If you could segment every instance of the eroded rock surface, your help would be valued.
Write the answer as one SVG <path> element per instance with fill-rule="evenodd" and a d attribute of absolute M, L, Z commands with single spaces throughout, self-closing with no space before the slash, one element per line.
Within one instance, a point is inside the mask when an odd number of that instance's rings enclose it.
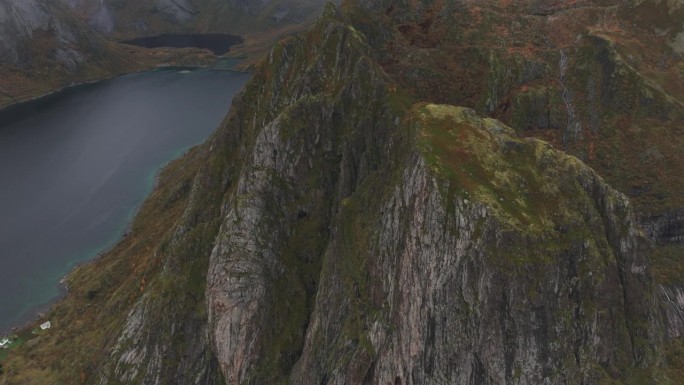
<path fill-rule="evenodd" d="M 638 225 L 631 202 L 581 161 L 536 138 L 522 138 L 508 125 L 467 108 L 421 99 L 424 84 L 410 82 L 425 77 L 422 66 L 406 67 L 409 81 L 397 78 L 388 54 L 373 46 L 405 35 L 416 40 L 403 42 L 408 62 L 432 55 L 436 46 L 421 29 L 422 18 L 398 20 L 398 29 L 371 28 L 353 7 L 341 12 L 331 6 L 308 32 L 281 41 L 254 70 L 254 77 L 234 100 L 230 114 L 208 142 L 173 164 L 130 234 L 113 252 L 95 263 L 102 269 L 84 267 L 73 276 L 84 286 L 54 312 L 66 318 L 85 312 L 105 327 L 109 339 L 96 334 L 97 354 L 91 357 L 80 347 L 81 368 L 59 359 L 47 365 L 64 378 L 100 384 L 446 384 L 585 384 L 678 383 L 663 348 L 682 334 L 682 290 L 658 283 L 651 270 L 649 238 L 671 226 L 656 219 L 646 233 Z M 605 105 L 621 106 L 622 80 L 639 75 L 617 56 L 596 65 L 618 75 L 606 83 Z M 640 83 L 628 104 L 643 96 L 655 102 L 642 108 L 648 116 L 677 116 L 677 100 Z M 520 80 L 532 81 L 548 71 L 558 78 L 560 54 L 555 49 L 547 55 L 552 66 L 520 58 Z M 532 120 L 550 125 L 567 123 L 564 114 L 541 116 L 547 101 L 557 90 L 534 86 L 531 107 L 540 111 Z M 491 95 L 506 94 L 503 80 L 514 76 L 500 65 L 490 68 Z M 116 310 L 111 319 L 93 310 L 86 290 L 95 290 L 107 308 Z M 615 53 L 605 38 L 584 36 L 603 49 L 589 52 L 582 60 Z M 540 7 L 538 18 L 584 9 L 584 2 L 575 7 Z M 390 2 L 374 1 L 362 8 L 394 17 Z M 431 0 L 400 4 L 421 9 L 428 17 Z M 462 3 L 449 3 L 442 12 L 463 11 Z M 500 49 L 478 47 L 477 52 L 501 53 Z M 63 339 L 80 331 L 66 326 Z M 501 58 L 491 53 L 485 59 L 498 64 Z M 29 364 L 16 358 L 11 368 Z M 587 95 L 576 92 L 574 102 Z"/>

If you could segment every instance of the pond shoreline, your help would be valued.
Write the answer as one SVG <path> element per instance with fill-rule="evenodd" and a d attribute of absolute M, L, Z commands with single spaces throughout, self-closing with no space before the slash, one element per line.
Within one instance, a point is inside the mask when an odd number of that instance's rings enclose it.
<path fill-rule="evenodd" d="M 147 48 L 196 48 L 209 50 L 218 56 L 228 54 L 233 46 L 245 43 L 243 36 L 228 34 L 199 34 L 167 33 L 159 35 L 143 37 L 122 41 L 119 43 L 123 44 Z"/>

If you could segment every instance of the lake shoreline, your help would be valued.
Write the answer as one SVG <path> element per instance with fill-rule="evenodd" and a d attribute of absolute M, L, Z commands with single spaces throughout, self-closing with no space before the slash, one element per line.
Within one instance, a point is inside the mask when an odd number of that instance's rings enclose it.
<path fill-rule="evenodd" d="M 157 70 L 189 70 L 206 69 L 212 71 L 223 71 L 241 73 L 251 73 L 247 70 L 242 70 L 235 68 L 213 68 L 207 65 L 197 65 L 185 66 L 170 64 L 158 64 L 158 65 L 136 71 L 125 72 L 114 74 L 94 80 L 72 83 L 45 93 L 39 94 L 23 99 L 14 101 L 11 103 L 3 105 L 0 104 L 0 113 L 22 104 L 34 102 L 40 99 L 52 96 L 71 89 L 83 86 L 91 85 L 110 80 L 116 79 L 125 76 L 145 73 Z M 234 59 L 240 61 L 244 60 L 244 57 L 228 57 L 222 59 Z M 216 64 L 221 58 L 217 58 Z"/>
<path fill-rule="evenodd" d="M 132 222 L 141 209 L 142 203 L 149 197 L 151 192 L 158 186 L 160 173 L 173 161 L 186 155 L 207 139 L 205 138 L 196 143 L 185 146 L 162 162 L 153 166 L 153 171 L 147 178 L 149 184 L 141 200 L 129 213 L 125 222 L 125 226 L 116 232 L 106 244 L 89 257 L 80 261 L 74 260 L 72 264 L 54 287 L 58 293 L 44 303 L 28 306 L 24 312 L 14 321 L 10 321 L 0 329 L 0 335 L 21 333 L 35 328 L 38 323 L 47 321 L 46 316 L 54 307 L 65 299 L 70 292 L 66 283 L 69 277 L 81 266 L 90 264 L 96 261 L 122 241 L 127 236 L 131 229 Z M 61 89 L 45 94 L 42 98 L 58 96 L 62 92 L 80 87 L 113 80 L 128 75 L 132 75 L 158 72 L 178 72 L 186 70 L 197 71 L 201 73 L 210 73 L 229 72 L 246 75 L 250 72 L 230 69 L 215 69 L 205 66 L 185 66 L 161 65 L 146 71 L 139 71 L 112 76 L 102 80 L 69 85 Z M 11 104 L 0 109 L 0 113 L 11 113 L 13 109 L 21 109 L 23 105 L 38 102 L 41 97 L 35 97 L 29 100 Z M 220 117 L 216 122 L 211 124 L 210 133 L 214 131 L 229 109 L 230 101 L 228 101 L 224 111 L 220 113 Z M 11 130 L 14 127 L 8 126 L 7 129 Z"/>
<path fill-rule="evenodd" d="M 5 327 L 0 329 L 0 338 L 22 335 L 30 335 L 35 330 L 44 322 L 51 321 L 46 317 L 53 309 L 56 306 L 66 299 L 71 292 L 68 283 L 68 279 L 72 275 L 80 268 L 95 263 L 113 249 L 128 236 L 132 229 L 133 221 L 137 216 L 142 208 L 142 203 L 135 209 L 122 234 L 119 235 L 114 243 L 98 253 L 90 259 L 78 262 L 65 274 L 61 277 L 55 286 L 60 293 L 46 303 L 29 306 L 25 312 L 16 321 Z M 168 161 L 156 170 L 154 174 L 154 180 L 152 186 L 152 191 L 156 190 L 159 184 L 159 178 L 162 172 L 173 162 L 188 155 L 192 150 L 202 145 L 202 143 L 191 146 L 178 156 Z M 151 193 L 146 195 L 145 200 L 150 196 Z M 10 347 L 7 352 L 11 351 L 14 347 Z M 101 80 L 103 81 L 114 79 L 113 78 Z M 139 73 L 149 72 L 147 71 L 141 71 Z M 236 72 L 247 72 L 245 71 L 233 71 Z M 193 67 L 196 69 L 202 67 Z M 118 76 L 124 76 L 124 74 Z"/>
<path fill-rule="evenodd" d="M 0 337 L 16 334 L 20 334 L 28 330 L 32 330 L 35 326 L 45 321 L 45 315 L 50 312 L 53 307 L 66 298 L 69 293 L 68 285 L 66 283 L 66 277 L 79 267 L 74 267 L 69 273 L 62 278 L 56 286 L 59 292 L 58 296 L 43 304 L 30 306 L 26 311 L 24 315 L 20 316 L 18 320 L 0 330 Z"/>

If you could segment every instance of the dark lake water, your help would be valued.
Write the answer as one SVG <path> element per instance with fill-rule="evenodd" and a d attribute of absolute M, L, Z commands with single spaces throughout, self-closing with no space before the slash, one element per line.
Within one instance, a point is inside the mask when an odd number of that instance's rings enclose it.
<path fill-rule="evenodd" d="M 114 244 L 122 235 L 137 209 L 153 187 L 155 176 L 161 166 L 207 138 L 227 113 L 232 98 L 248 78 L 248 74 L 226 71 L 193 70 L 189 72 L 168 69 L 124 76 L 93 84 L 74 87 L 40 99 L 0 111 L 0 332 L 34 317 L 36 310 L 60 295 L 58 280 L 78 263 L 91 259 Z"/>
<path fill-rule="evenodd" d="M 134 39 L 122 42 L 125 44 L 139 46 L 149 48 L 170 47 L 175 48 L 186 48 L 191 47 L 208 49 L 217 55 L 221 55 L 227 53 L 233 45 L 239 44 L 244 41 L 240 36 L 224 34 L 164 34 L 161 35 Z"/>

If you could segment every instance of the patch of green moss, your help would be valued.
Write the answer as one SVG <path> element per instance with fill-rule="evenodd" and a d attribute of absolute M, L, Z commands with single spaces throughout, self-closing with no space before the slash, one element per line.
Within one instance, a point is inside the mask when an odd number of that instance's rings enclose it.
<path fill-rule="evenodd" d="M 413 109 L 414 124 L 418 126 L 418 147 L 432 169 L 438 174 L 448 179 L 450 193 L 464 198 L 483 203 L 506 223 L 515 228 L 527 231 L 541 231 L 553 226 L 555 216 L 559 214 L 558 210 L 563 208 L 559 201 L 558 190 L 554 180 L 540 173 L 537 161 L 549 155 L 555 162 L 557 157 L 549 146 L 540 141 L 518 139 L 511 136 L 512 130 L 495 120 L 478 118 L 470 110 L 457 107 L 433 105 L 419 105 Z"/>
<path fill-rule="evenodd" d="M 4 360 L 11 351 L 16 348 L 25 343 L 25 340 L 19 336 L 15 335 L 14 335 L 10 337 L 10 339 L 11 343 L 3 348 L 0 349 L 0 364 Z"/>
<path fill-rule="evenodd" d="M 652 271 L 655 279 L 658 283 L 666 285 L 673 284 L 680 284 L 684 282 L 684 246 L 680 245 L 671 244 L 669 245 L 656 245 L 651 254 Z"/>
<path fill-rule="evenodd" d="M 341 237 L 337 246 L 339 270 L 345 288 L 343 292 L 349 294 L 345 301 L 348 305 L 349 316 L 344 319 L 342 342 L 351 341 L 371 357 L 375 356 L 376 352 L 368 336 L 369 331 L 367 327 L 371 324 L 373 319 L 378 318 L 381 310 L 373 300 L 373 283 L 371 279 L 369 252 L 373 247 L 377 230 L 377 223 L 372 222 L 373 215 L 368 215 L 377 211 L 377 206 L 386 192 L 384 188 L 391 185 L 392 175 L 377 176 L 388 183 L 372 184 L 367 182 L 353 195 L 342 202 L 338 233 Z"/>
<path fill-rule="evenodd" d="M 281 272 L 269 279 L 269 291 L 273 296 L 263 325 L 264 331 L 265 350 L 253 375 L 253 380 L 265 383 L 285 383 L 290 371 L 301 353 L 303 347 L 304 337 L 313 308 L 318 285 L 322 255 L 328 239 L 326 212 L 325 208 L 328 204 L 326 200 L 317 202 L 314 209 L 307 212 L 301 211 L 296 214 L 296 209 L 302 202 L 294 202 L 287 212 L 294 212 L 299 218 L 278 260 Z"/>

